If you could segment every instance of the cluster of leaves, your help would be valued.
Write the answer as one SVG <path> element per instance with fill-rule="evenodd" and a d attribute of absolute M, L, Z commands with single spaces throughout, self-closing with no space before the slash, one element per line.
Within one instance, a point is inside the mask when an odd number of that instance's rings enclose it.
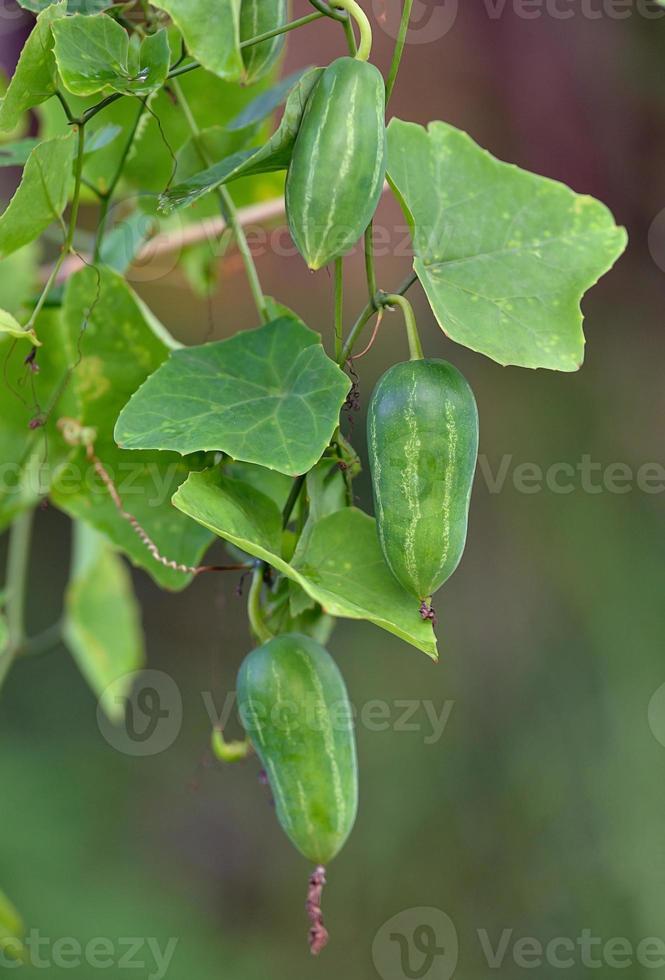
<path fill-rule="evenodd" d="M 371 517 L 353 507 L 349 484 L 357 461 L 340 432 L 340 413 L 351 389 L 343 357 L 334 360 L 296 314 L 260 294 L 260 325 L 219 342 L 184 349 L 173 340 L 124 277 L 150 226 L 145 216 L 161 214 L 166 229 L 177 211 L 192 223 L 219 209 L 238 234 L 234 207 L 279 194 L 307 101 L 322 69 L 312 67 L 280 81 L 271 56 L 249 86 L 244 37 L 238 0 L 188 0 L 111 4 L 100 0 L 23 1 L 21 6 L 39 14 L 0 107 L 1 165 L 23 167 L 20 184 L 0 219 L 0 331 L 3 479 L 0 489 L 0 528 L 6 527 L 46 497 L 74 520 L 74 563 L 66 601 L 64 637 L 96 693 L 143 661 L 139 617 L 121 552 L 168 590 L 184 589 L 212 541 L 221 537 L 239 562 L 258 561 L 272 570 L 264 615 L 276 631 L 295 629 L 323 639 L 336 617 L 368 620 L 436 659 L 435 633 L 385 566 Z M 625 248 L 625 235 L 602 204 L 554 182 L 498 161 L 456 128 L 439 121 L 427 128 L 393 118 L 388 128 L 388 178 L 411 227 L 417 274 L 440 326 L 450 338 L 505 365 L 572 371 L 581 365 L 584 344 L 580 299 Z M 83 248 L 95 258 L 59 286 L 54 275 L 38 296 L 32 295 L 36 240 L 60 228 L 66 251 Z M 75 228 L 80 197 L 101 207 L 98 233 L 91 242 Z M 204 283 L 215 243 L 182 260 L 197 284 Z M 108 220 L 109 204 L 119 185 L 131 200 L 120 229 Z M 40 137 L 25 139 L 21 129 L 29 111 L 39 113 Z M 67 438 L 67 419 L 89 434 L 88 440 Z M 99 459 L 121 498 L 115 498 L 94 459 Z M 274 132 L 270 121 L 280 105 L 285 109 Z M 18 652 L 5 643 L 5 660 Z"/>

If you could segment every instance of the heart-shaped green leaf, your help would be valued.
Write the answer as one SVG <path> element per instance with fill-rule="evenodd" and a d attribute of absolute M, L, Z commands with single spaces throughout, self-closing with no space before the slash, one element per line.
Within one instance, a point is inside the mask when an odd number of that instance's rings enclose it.
<path fill-rule="evenodd" d="M 431 123 L 428 129 L 394 119 L 388 129 L 388 175 L 411 225 L 416 256 L 414 266 L 440 326 L 450 338 L 505 365 L 573 371 L 582 364 L 584 348 L 580 302 L 583 295 L 611 267 L 625 248 L 627 237 L 604 205 L 589 196 L 578 195 L 561 183 L 529 173 L 492 157 L 466 134 L 442 122 Z"/>
<path fill-rule="evenodd" d="M 308 98 L 322 72 L 321 68 L 313 68 L 303 74 L 288 98 L 280 125 L 265 145 L 258 149 L 242 151 L 230 155 L 211 167 L 169 188 L 160 198 L 160 210 L 166 214 L 189 205 L 222 185 L 238 178 L 288 169 L 296 138 Z"/>
<path fill-rule="evenodd" d="M 227 340 L 177 351 L 135 394 L 120 414 L 115 433 L 118 444 L 126 449 L 150 449 L 171 450 L 184 455 L 199 451 L 222 451 L 236 459 L 254 463 L 291 475 L 305 473 L 320 459 L 338 423 L 339 413 L 350 386 L 347 376 L 325 354 L 318 335 L 293 316 L 283 316 L 255 330 L 241 332 Z"/>
<path fill-rule="evenodd" d="M 93 95 L 107 88 L 124 94 L 145 95 L 163 86 L 169 68 L 170 50 L 166 29 L 144 38 L 140 46 L 130 44 L 129 34 L 115 21 L 104 13 L 93 16 L 75 15 L 53 23 L 53 32 L 55 40 L 54 53 L 63 82 L 68 91 L 79 96 Z"/>
<path fill-rule="evenodd" d="M 75 138 L 72 132 L 66 136 L 42 142 L 30 153 L 19 186 L 5 211 L 0 218 L 0 260 L 34 240 L 54 221 L 58 220 L 65 209 L 72 180 L 71 168 Z"/>
<path fill-rule="evenodd" d="M 386 566 L 378 541 L 374 519 L 354 508 L 347 508 L 328 515 L 315 524 L 303 548 L 298 549 L 291 565 L 282 556 L 282 538 L 281 515 L 274 502 L 254 488 L 224 476 L 218 468 L 191 475 L 174 496 L 173 503 L 184 513 L 245 552 L 267 562 L 299 585 L 330 615 L 370 621 L 437 659 L 436 641 L 431 623 L 423 622 L 416 602 L 399 585 Z"/>

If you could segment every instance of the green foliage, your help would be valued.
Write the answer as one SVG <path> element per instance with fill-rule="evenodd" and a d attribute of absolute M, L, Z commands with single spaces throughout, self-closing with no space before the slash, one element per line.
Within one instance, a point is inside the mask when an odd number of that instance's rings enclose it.
<path fill-rule="evenodd" d="M 273 501 L 260 492 L 238 481 L 232 481 L 216 470 L 191 475 L 172 498 L 175 506 L 202 525 L 247 553 L 266 562 L 296 583 L 331 615 L 352 619 L 365 619 L 394 634 L 436 659 L 436 644 L 431 625 L 422 621 L 412 597 L 398 584 L 387 567 L 380 549 L 374 521 L 356 508 L 345 508 L 318 521 L 290 562 L 284 558 L 281 514 Z"/>
<path fill-rule="evenodd" d="M 321 457 L 338 423 L 339 413 L 349 389 L 348 379 L 326 355 L 316 334 L 294 316 L 274 320 L 257 330 L 241 332 L 228 340 L 174 352 L 168 362 L 137 392 L 120 415 L 115 432 L 118 444 L 125 448 L 171 450 L 184 455 L 199 451 L 222 451 L 235 458 L 294 475 L 307 472 Z"/>
<path fill-rule="evenodd" d="M 72 573 L 65 597 L 64 639 L 102 706 L 111 719 L 120 721 L 124 716 L 123 690 L 120 683 L 114 683 L 112 696 L 106 690 L 114 682 L 120 682 L 127 675 L 143 666 L 145 658 L 139 606 L 134 595 L 129 572 L 106 538 L 84 523 L 75 520 Z"/>
<path fill-rule="evenodd" d="M 11 134 L 0 152 L 0 167 L 24 167 L 19 186 L 0 220 L 0 358 L 2 362 L 0 528 L 47 498 L 74 521 L 74 554 L 61 634 L 107 714 L 120 719 L 120 705 L 104 692 L 145 661 L 139 611 L 122 553 L 164 588 L 178 591 L 207 571 L 254 572 L 247 606 L 250 629 L 264 645 L 247 658 L 238 679 L 248 730 L 269 775 L 282 825 L 301 852 L 318 863 L 334 857 L 352 828 L 358 796 L 353 730 L 332 723 L 332 702 L 349 706 L 339 671 L 323 648 L 338 617 L 370 622 L 437 660 L 437 640 L 424 602 L 456 568 L 464 549 L 470 491 L 477 451 L 478 419 L 471 389 L 451 364 L 424 359 L 413 312 L 405 296 L 416 275 L 395 294 L 380 291 L 370 235 L 364 244 L 369 300 L 350 331 L 345 330 L 343 258 L 370 227 L 385 182 L 385 80 L 370 62 L 371 24 L 357 3 L 346 0 L 287 25 L 288 0 L 218 0 L 212 16 L 208 0 L 167 0 L 128 7 L 99 0 L 21 1 L 38 16 L 0 106 L 0 131 Z M 583 359 L 580 299 L 621 253 L 627 239 L 603 204 L 495 159 L 445 122 L 421 127 L 394 119 L 388 129 L 388 176 L 412 229 L 416 270 L 438 322 L 451 338 L 502 363 L 574 371 Z M 202 296 L 216 288 L 219 261 L 235 239 L 261 325 L 213 343 L 184 347 L 171 336 L 125 279 L 144 242 L 156 231 L 165 232 L 159 250 L 181 238 L 187 244 L 172 260 Z M 287 218 L 293 239 L 311 270 L 335 261 L 332 360 L 317 333 L 264 293 L 238 208 L 281 193 L 285 173 Z M 353 481 L 362 464 L 344 436 L 345 412 L 357 406 L 357 392 L 344 370 L 367 323 L 394 304 L 403 310 L 413 361 L 392 368 L 378 385 L 370 407 L 369 451 L 378 521 L 354 507 Z M 281 25 L 291 30 L 325 16 L 355 19 L 360 35 L 357 55 L 276 79 L 283 33 L 253 42 Z M 28 518 L 12 529 L 11 579 L 6 588 L 12 643 L 0 617 L 0 676 L 33 644 L 21 620 L 32 526 Z M 276 726 L 271 711 L 285 693 L 300 707 L 320 701 L 322 725 L 312 734 Z M 233 564 L 210 568 L 199 564 L 215 537 L 224 541 Z M 0 947 L 21 922 L 0 894 Z M 205 238 L 198 222 L 215 214 L 223 219 L 224 235 Z M 35 109 L 39 134 L 26 139 L 25 113 Z M 390 92 L 402 56 L 401 32 L 387 85 Z M 266 700 L 268 724 L 256 726 L 259 699 Z M 355 51 L 355 36 L 345 23 L 345 41 Z M 285 103 L 282 119 L 275 127 L 272 114 Z M 40 237 L 52 247 L 40 256 Z"/>
<path fill-rule="evenodd" d="M 442 329 L 454 340 L 503 364 L 576 371 L 582 363 L 584 347 L 580 298 L 609 269 L 623 251 L 627 240 L 625 231 L 617 227 L 607 207 L 587 195 L 577 195 L 564 185 L 494 159 L 466 134 L 445 123 L 431 123 L 428 129 L 394 119 L 388 128 L 389 163 L 388 176 L 401 201 L 412 228 L 416 256 L 414 266 Z"/>
<path fill-rule="evenodd" d="M 68 91 L 79 96 L 93 95 L 107 89 L 128 94 L 145 95 L 163 86 L 169 68 L 170 48 L 166 29 L 143 39 L 141 43 L 131 43 L 126 30 L 105 14 L 95 16 L 75 15 L 53 23 L 53 32 L 55 39 L 54 53 L 63 83 Z M 134 34 L 132 41 L 138 41 L 138 36 Z"/>
<path fill-rule="evenodd" d="M 74 133 L 67 136 L 42 142 L 30 153 L 18 188 L 0 219 L 0 260 L 38 238 L 53 222 L 59 220 L 66 206 L 71 185 L 71 166 L 75 141 Z"/>
<path fill-rule="evenodd" d="M 307 104 L 297 138 L 286 184 L 286 206 L 291 234 L 301 254 L 310 268 L 316 270 L 348 252 L 365 232 L 377 207 L 385 177 L 385 85 L 380 72 L 372 65 L 350 58 L 340 58 L 327 68 L 316 85 Z"/>
<path fill-rule="evenodd" d="M 278 820 L 295 847 L 312 863 L 325 865 L 335 857 L 346 841 L 356 819 L 358 795 L 358 775 L 352 712 L 344 682 L 338 667 L 328 653 L 311 638 L 287 632 L 248 654 L 237 675 L 238 706 L 243 723 L 265 769 L 273 793 Z"/>

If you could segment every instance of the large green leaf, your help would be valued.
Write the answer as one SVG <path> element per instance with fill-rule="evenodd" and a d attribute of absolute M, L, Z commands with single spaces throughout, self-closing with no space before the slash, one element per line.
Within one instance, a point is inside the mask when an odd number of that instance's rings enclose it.
<path fill-rule="evenodd" d="M 221 78 L 235 81 L 241 77 L 243 70 L 239 33 L 239 12 L 241 0 L 217 0 L 212 11 L 209 0 L 152 0 L 154 6 L 168 13 L 180 31 L 189 53 L 204 67 Z"/>
<path fill-rule="evenodd" d="M 313 67 L 300 78 L 289 96 L 280 125 L 264 146 L 258 149 L 233 153 L 216 164 L 169 188 L 160 198 L 160 211 L 167 213 L 189 205 L 222 185 L 238 178 L 288 169 L 296 138 L 309 95 L 321 75 L 322 69 Z"/>
<path fill-rule="evenodd" d="M 113 721 L 122 719 L 124 712 L 118 684 L 114 684 L 112 699 L 105 695 L 108 686 L 143 666 L 145 659 L 140 610 L 133 591 L 131 576 L 127 568 L 107 539 L 83 522 L 74 522 L 72 575 L 65 596 L 64 638 L 81 671 L 106 712 Z"/>
<path fill-rule="evenodd" d="M 274 502 L 249 485 L 228 479 L 217 469 L 194 474 L 180 487 L 173 499 L 175 506 L 213 532 L 247 553 L 267 562 L 299 585 L 332 616 L 370 621 L 437 659 L 436 643 L 431 624 L 423 622 L 416 602 L 400 586 L 387 568 L 381 552 L 373 519 L 354 508 L 346 508 L 323 518 L 315 525 L 303 548 L 298 550 L 291 564 L 284 560 L 282 553 L 283 542 L 280 513 Z"/>
<path fill-rule="evenodd" d="M 71 168 L 75 140 L 74 133 L 50 140 L 39 144 L 31 153 L 26 164 L 20 185 L 0 219 L 0 260 L 33 241 L 54 221 L 59 220 L 67 204 L 69 189 L 72 181 Z"/>
<path fill-rule="evenodd" d="M 388 130 L 388 175 L 411 225 L 416 256 L 414 266 L 440 326 L 450 338 L 503 364 L 574 372 L 582 364 L 584 348 L 580 302 L 584 293 L 610 268 L 625 248 L 627 237 L 604 205 L 589 196 L 579 195 L 560 183 L 521 170 L 492 157 L 466 134 L 445 123 L 435 122 L 427 128 L 393 119 Z"/>
<path fill-rule="evenodd" d="M 27 40 L 6 93 L 0 104 L 0 131 L 7 132 L 12 131 L 17 125 L 22 115 L 31 108 L 42 103 L 55 93 L 57 85 L 57 73 L 53 50 L 53 39 L 51 26 L 57 19 L 65 16 L 67 9 L 66 0 L 62 2 L 50 4 L 39 14 L 36 24 Z M 43 5 L 36 9 L 42 10 Z"/>
<path fill-rule="evenodd" d="M 132 514 L 156 545 L 161 555 L 180 564 L 195 566 L 211 540 L 209 535 L 181 516 L 170 504 L 171 495 L 192 469 L 203 465 L 200 459 L 185 460 L 171 453 L 129 453 L 118 449 L 111 434 L 119 412 L 132 393 L 167 358 L 172 342 L 120 275 L 108 270 L 85 269 L 73 276 L 67 286 L 62 314 L 63 328 L 75 350 L 74 367 L 67 390 L 77 398 L 79 404 L 67 413 L 82 425 L 96 430 L 95 452 L 114 479 L 126 511 Z M 136 564 L 146 569 L 161 586 L 178 590 L 188 584 L 191 576 L 167 567 L 156 560 L 129 522 L 121 516 L 105 486 L 91 468 L 83 448 L 77 449 L 68 465 L 54 476 L 51 496 L 56 505 L 76 519 L 84 520 L 109 537 Z M 44 355 L 52 354 L 48 341 L 44 342 Z"/>
<path fill-rule="evenodd" d="M 170 52 L 167 30 L 162 30 L 145 38 L 140 45 L 130 44 L 129 34 L 116 22 L 104 13 L 93 16 L 75 15 L 55 22 L 52 27 L 55 40 L 54 53 L 63 82 L 68 91 L 78 96 L 90 96 L 108 88 L 118 92 L 144 96 L 162 86 L 169 70 Z"/>
<path fill-rule="evenodd" d="M 170 449 L 183 455 L 199 451 L 222 451 L 236 459 L 255 463 L 293 476 L 308 471 L 322 455 L 338 423 L 339 413 L 349 389 L 348 377 L 325 354 L 318 335 L 293 316 L 283 316 L 255 330 L 244 331 L 227 340 L 178 351 L 139 389 L 120 414 L 115 432 L 118 444 L 127 449 Z"/>

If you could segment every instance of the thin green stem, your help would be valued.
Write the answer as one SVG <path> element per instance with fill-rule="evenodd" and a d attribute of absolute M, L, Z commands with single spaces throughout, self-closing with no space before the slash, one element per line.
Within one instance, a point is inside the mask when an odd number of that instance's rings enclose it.
<path fill-rule="evenodd" d="M 352 328 L 343 347 L 341 354 L 337 360 L 338 364 L 342 367 L 345 365 L 352 353 L 353 349 L 365 326 L 369 322 L 380 307 L 372 299 L 366 306 L 359 316 Z"/>
<path fill-rule="evenodd" d="M 405 320 L 411 360 L 422 360 L 424 355 L 419 335 L 415 316 L 413 308 L 411 304 L 403 295 L 397 293 L 395 294 L 388 294 L 383 297 L 382 304 L 385 307 L 391 307 L 398 306 L 402 311 Z"/>
<path fill-rule="evenodd" d="M 364 61 L 368 61 L 371 53 L 372 43 L 372 30 L 370 22 L 364 11 L 355 0 L 333 0 L 332 5 L 340 9 L 347 11 L 357 24 L 360 32 L 360 40 L 355 57 L 359 60 Z"/>
<path fill-rule="evenodd" d="M 21 650 L 22 656 L 41 656 L 49 653 L 59 646 L 62 641 L 62 633 L 63 627 L 61 622 L 57 622 L 40 633 L 25 640 Z"/>
<path fill-rule="evenodd" d="M 26 332 L 33 332 L 36 321 L 44 306 L 57 279 L 58 275 L 67 255 L 71 252 L 78 219 L 82 181 L 82 176 L 85 142 L 85 126 L 81 123 L 78 127 L 77 153 L 74 174 L 75 181 L 68 226 L 61 251 L 48 279 L 25 327 Z"/>
<path fill-rule="evenodd" d="M 295 479 L 288 498 L 282 513 L 282 522 L 283 530 L 287 528 L 296 504 L 306 481 L 306 473 Z"/>
<path fill-rule="evenodd" d="M 83 113 L 82 120 L 85 124 L 93 118 L 100 112 L 107 107 L 122 98 L 126 97 L 124 93 L 114 93 L 108 96 L 97 104 L 91 107 Z"/>
<path fill-rule="evenodd" d="M 348 16 L 342 22 L 350 55 L 355 58 L 357 54 L 358 48 L 352 21 Z"/>
<path fill-rule="evenodd" d="M 143 99 L 128 138 L 114 175 L 107 190 L 102 194 L 99 218 L 95 242 L 93 262 L 97 263 L 100 259 L 103 240 L 106 229 L 109 208 L 114 194 L 122 176 L 125 166 L 138 131 L 140 123 L 146 108 L 147 99 Z"/>
<path fill-rule="evenodd" d="M 377 290 L 377 286 L 375 262 L 373 247 L 373 222 L 370 222 L 364 236 L 364 249 L 366 276 L 368 288 L 368 294 L 371 301 L 376 294 Z"/>
<path fill-rule="evenodd" d="M 29 510 L 15 519 L 10 531 L 6 578 L 7 595 L 6 608 L 8 635 L 6 646 L 0 653 L 0 687 L 4 681 L 13 661 L 20 651 L 25 639 L 25 613 L 30 551 L 34 516 L 34 510 Z"/>
<path fill-rule="evenodd" d="M 320 19 L 326 15 L 321 12 L 315 12 L 297 19 L 279 27 L 241 42 L 239 47 L 243 50 L 247 48 L 300 28 Z"/>
<path fill-rule="evenodd" d="M 248 616 L 252 632 L 259 642 L 265 643 L 272 639 L 273 635 L 268 628 L 265 622 L 263 611 L 261 604 L 261 597 L 263 585 L 263 564 L 257 563 L 253 573 L 252 582 L 248 598 Z"/>
<path fill-rule="evenodd" d="M 309 0 L 310 4 L 326 16 L 337 21 L 342 22 L 349 19 L 347 12 L 340 9 L 336 9 L 324 0 Z"/>
<path fill-rule="evenodd" d="M 400 67 L 405 46 L 413 5 L 413 0 L 404 0 L 402 16 L 391 65 L 386 83 L 386 105 L 391 97 Z"/>
<path fill-rule="evenodd" d="M 357 342 L 365 327 L 375 314 L 379 312 L 384 306 L 388 305 L 386 297 L 402 297 L 417 280 L 417 276 L 414 272 L 403 282 L 393 294 L 378 292 L 371 298 L 357 319 L 344 345 L 341 355 L 338 359 L 338 364 L 343 367 L 350 357 Z"/>
<path fill-rule="evenodd" d="M 263 322 L 267 322 L 269 318 L 265 296 L 260 281 L 257 269 L 243 228 L 238 216 L 237 210 L 230 194 L 226 188 L 222 186 L 216 192 L 223 218 L 234 234 L 244 265 L 246 274 L 255 304 Z M 201 132 L 179 82 L 175 79 L 172 84 L 174 92 L 182 108 L 193 138 L 193 142 L 203 166 L 209 167 L 212 162 L 203 144 Z"/>
<path fill-rule="evenodd" d="M 338 360 L 340 358 L 343 346 L 343 312 L 344 290 L 343 265 L 343 258 L 338 258 L 335 262 L 335 318 L 334 322 L 335 332 L 335 356 Z"/>
<path fill-rule="evenodd" d="M 60 103 L 65 113 L 67 119 L 70 124 L 73 124 L 77 121 L 74 116 L 63 93 L 58 89 L 55 93 L 56 97 Z"/>
<path fill-rule="evenodd" d="M 78 134 L 77 153 L 74 171 L 74 178 L 75 182 L 69 220 L 68 231 L 64 246 L 64 252 L 70 252 L 72 248 L 75 233 L 77 226 L 81 192 L 82 176 L 85 147 L 85 124 L 78 125 Z"/>

